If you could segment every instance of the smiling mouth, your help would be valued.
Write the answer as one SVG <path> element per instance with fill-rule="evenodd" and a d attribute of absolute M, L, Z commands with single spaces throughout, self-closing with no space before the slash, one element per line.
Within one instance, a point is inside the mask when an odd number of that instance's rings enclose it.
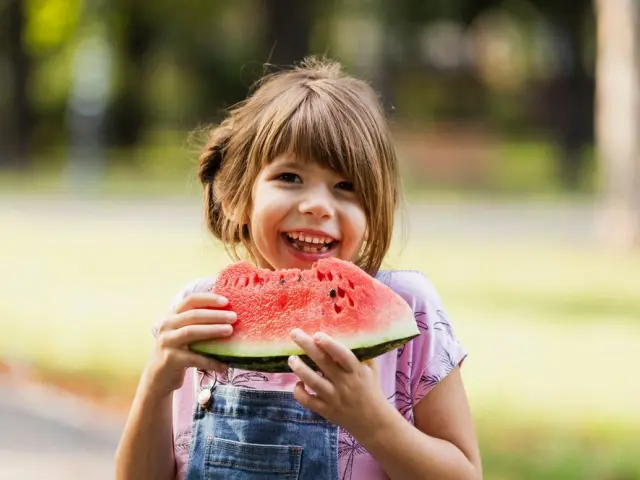
<path fill-rule="evenodd" d="M 307 253 L 325 253 L 334 247 L 339 242 L 331 237 L 324 236 L 312 235 L 296 232 L 288 232 L 283 234 L 283 236 L 288 243 L 296 250 Z"/>

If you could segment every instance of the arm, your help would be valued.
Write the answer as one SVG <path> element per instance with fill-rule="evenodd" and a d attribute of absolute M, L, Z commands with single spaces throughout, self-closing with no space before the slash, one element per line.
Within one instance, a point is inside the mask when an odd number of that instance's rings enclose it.
<path fill-rule="evenodd" d="M 236 314 L 230 311 L 216 310 L 227 305 L 227 300 L 217 295 L 204 293 L 191 295 L 181 302 L 174 312 L 160 323 L 157 340 L 149 362 L 142 376 L 115 458 L 116 479 L 121 480 L 167 480 L 174 477 L 176 468 L 172 434 L 172 393 L 183 385 L 187 368 L 193 367 L 203 370 L 225 371 L 225 367 L 213 360 L 189 351 L 188 345 L 196 341 L 225 337 L 231 334 L 233 329 L 230 323 L 235 322 Z"/>
<path fill-rule="evenodd" d="M 408 423 L 390 404 L 373 429 L 365 430 L 356 437 L 378 462 L 391 479 L 400 479 L 405 480 L 431 478 L 453 480 L 463 479 L 476 480 L 482 478 L 481 461 L 472 419 L 459 368 L 455 368 L 414 407 L 415 427 Z"/>
<path fill-rule="evenodd" d="M 121 440 L 116 453 L 116 479 L 148 479 L 168 480 L 175 477 L 175 463 L 172 434 L 172 405 L 171 396 L 155 397 L 144 387 L 142 382 L 134 399 Z"/>
<path fill-rule="evenodd" d="M 289 365 L 300 380 L 294 389 L 294 396 L 301 404 L 350 432 L 361 445 L 370 453 L 393 480 L 405 480 L 431 478 L 451 480 L 478 480 L 482 478 L 480 461 L 474 429 L 459 369 L 455 368 L 414 407 L 415 428 L 385 398 L 380 387 L 376 361 L 360 363 L 353 353 L 342 344 L 321 333 L 314 335 L 315 341 L 302 331 L 294 330 L 291 337 L 323 371 L 324 377 L 319 376 L 297 357 L 291 357 Z M 312 396 L 304 387 L 308 387 L 316 393 Z"/>

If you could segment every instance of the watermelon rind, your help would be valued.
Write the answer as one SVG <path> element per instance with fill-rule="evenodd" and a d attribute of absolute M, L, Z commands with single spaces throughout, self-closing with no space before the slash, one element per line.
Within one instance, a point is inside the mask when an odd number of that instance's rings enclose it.
<path fill-rule="evenodd" d="M 319 370 L 314 362 L 306 356 L 299 346 L 292 341 L 274 343 L 270 342 L 245 342 L 241 343 L 205 342 L 191 343 L 190 350 L 217 360 L 231 367 L 252 371 L 271 373 L 291 372 L 288 362 L 289 355 L 297 355 L 314 370 Z M 409 309 L 403 319 L 395 324 L 393 328 L 382 333 L 361 333 L 344 338 L 333 336 L 333 338 L 348 347 L 360 361 L 372 359 L 399 347 L 419 336 L 419 331 L 412 313 Z M 306 332 L 311 335 L 316 332 Z"/>
<path fill-rule="evenodd" d="M 222 355 L 204 352 L 198 352 L 204 355 L 219 361 L 231 367 L 244 370 L 268 373 L 290 373 L 292 371 L 288 364 L 289 354 L 285 355 L 256 357 L 246 356 L 239 357 L 227 355 Z M 359 360 L 363 361 L 372 359 L 397 348 L 405 344 L 420 334 L 416 334 L 409 337 L 399 339 L 368 347 L 357 348 L 351 350 Z M 297 351 L 291 354 L 297 354 L 308 365 L 314 370 L 319 370 L 318 366 L 306 355 L 302 354 Z"/>

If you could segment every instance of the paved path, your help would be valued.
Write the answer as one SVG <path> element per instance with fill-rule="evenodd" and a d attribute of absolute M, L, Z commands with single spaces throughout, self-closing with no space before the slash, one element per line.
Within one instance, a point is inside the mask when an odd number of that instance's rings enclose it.
<path fill-rule="evenodd" d="M 77 479 L 114 480 L 113 456 L 118 440 L 121 422 L 110 418 L 86 405 L 47 389 L 35 386 L 16 385 L 0 376 L 0 480 L 73 480 Z"/>

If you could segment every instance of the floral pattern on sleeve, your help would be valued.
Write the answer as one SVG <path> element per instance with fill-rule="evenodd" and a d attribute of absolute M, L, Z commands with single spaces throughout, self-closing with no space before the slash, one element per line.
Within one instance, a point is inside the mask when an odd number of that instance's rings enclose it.
<path fill-rule="evenodd" d="M 466 358 L 467 352 L 462 346 L 457 338 L 442 301 L 438 293 L 426 276 L 418 272 L 411 272 L 418 277 L 413 284 L 418 291 L 414 293 L 412 300 L 417 323 L 422 334 L 412 342 L 411 375 L 411 388 L 413 405 L 417 404 L 432 389 Z"/>

